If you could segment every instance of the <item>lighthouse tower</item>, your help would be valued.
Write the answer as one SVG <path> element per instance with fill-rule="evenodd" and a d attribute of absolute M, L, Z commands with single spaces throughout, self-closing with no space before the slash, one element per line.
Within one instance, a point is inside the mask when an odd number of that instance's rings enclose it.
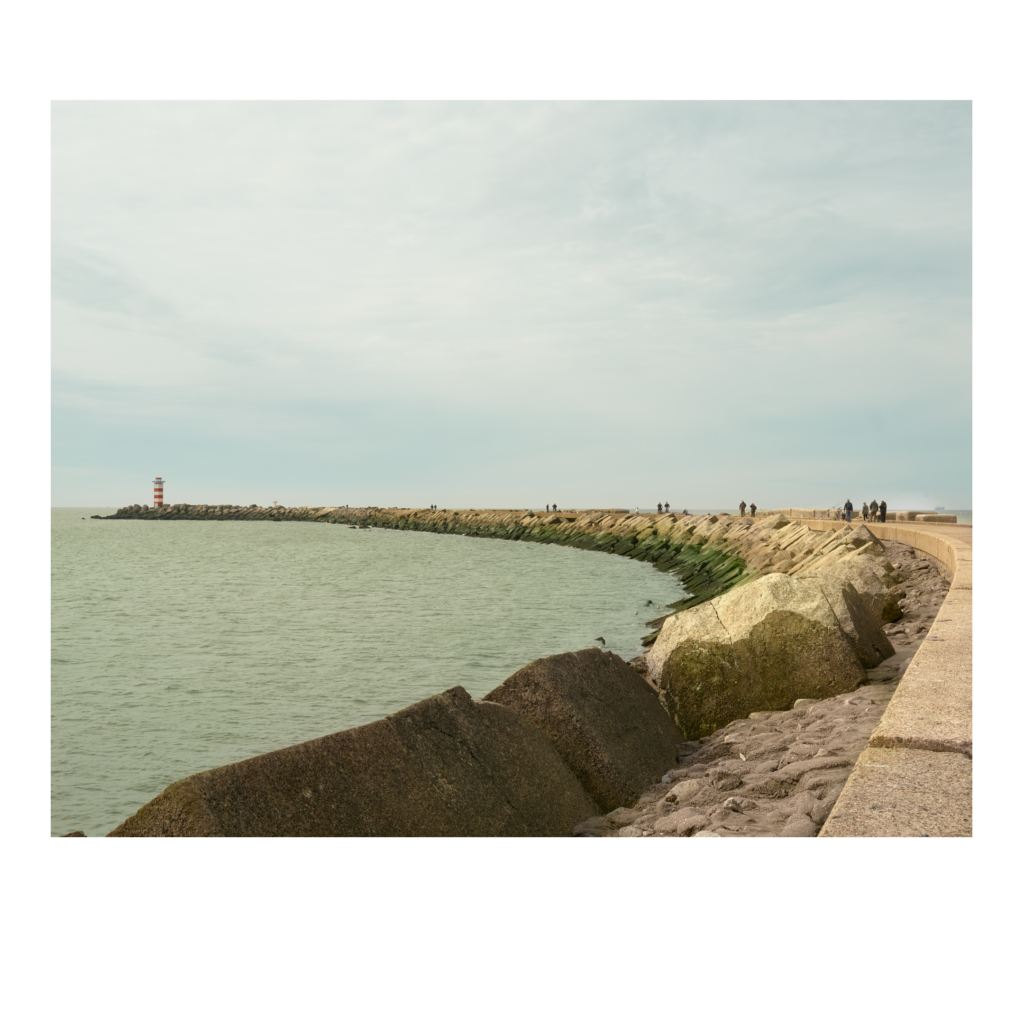
<path fill-rule="evenodd" d="M 164 481 L 162 477 L 159 476 L 153 481 L 154 485 L 154 507 L 163 507 L 163 489 Z"/>

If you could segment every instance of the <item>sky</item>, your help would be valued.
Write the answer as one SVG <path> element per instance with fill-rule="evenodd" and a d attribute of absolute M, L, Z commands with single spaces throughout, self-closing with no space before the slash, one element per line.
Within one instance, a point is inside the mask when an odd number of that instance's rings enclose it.
<path fill-rule="evenodd" d="M 152 503 L 152 477 L 163 475 L 167 502 L 472 507 L 649 507 L 666 499 L 676 508 L 827 506 L 885 498 L 891 508 L 972 508 L 971 107 L 970 102 L 65 102 L 52 103 L 52 504 L 78 507 Z"/>

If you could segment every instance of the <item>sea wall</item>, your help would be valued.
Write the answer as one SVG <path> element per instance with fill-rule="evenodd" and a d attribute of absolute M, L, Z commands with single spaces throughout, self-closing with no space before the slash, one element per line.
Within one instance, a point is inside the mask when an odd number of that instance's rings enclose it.
<path fill-rule="evenodd" d="M 910 665 L 819 835 L 823 836 L 968 836 L 972 834 L 972 622 L 973 568 L 971 527 L 922 522 L 914 524 L 868 524 L 866 528 L 879 539 L 901 541 L 941 562 L 951 577 L 951 585 L 940 612 Z M 842 529 L 840 523 L 807 523 L 814 530 Z"/>
<path fill-rule="evenodd" d="M 689 596 L 671 606 L 680 609 L 699 604 L 736 586 L 761 570 L 748 568 L 747 557 L 766 563 L 763 540 L 772 533 L 769 524 L 714 516 L 649 515 L 593 510 L 582 513 L 537 514 L 529 510 L 442 510 L 393 508 L 301 507 L 277 507 L 180 504 L 155 509 L 144 506 L 126 506 L 110 516 L 93 518 L 110 520 L 133 519 L 161 522 L 190 520 L 221 521 L 303 522 L 428 532 L 561 545 L 621 555 L 654 564 L 657 569 L 677 575 Z"/>
<path fill-rule="evenodd" d="M 457 510 L 176 505 L 158 509 L 130 506 L 105 519 L 293 521 L 363 528 L 408 529 L 488 538 L 560 544 L 634 557 L 676 574 L 692 596 L 675 603 L 676 610 L 686 610 L 722 595 L 747 581 L 776 574 L 813 580 L 840 568 L 858 589 L 872 618 L 882 621 L 899 583 L 879 561 L 873 537 L 903 541 L 943 562 L 954 579 L 941 615 L 910 668 L 821 834 L 855 835 L 970 834 L 970 599 L 971 595 L 970 528 L 934 524 L 849 526 L 841 522 L 812 519 L 794 522 L 781 515 L 758 517 L 653 515 L 594 509 L 583 513 L 536 514 L 528 510 Z M 618 760 L 613 772 L 604 747 L 590 749 L 607 721 L 566 739 L 563 722 L 584 719 L 572 709 L 554 712 L 569 696 L 576 701 L 585 690 L 568 677 L 554 697 L 539 686 L 547 672 L 525 672 L 521 696 L 513 700 L 521 721 L 539 732 L 560 761 L 583 789 L 585 800 L 551 768 L 551 791 L 564 793 L 565 807 L 551 817 L 543 800 L 524 817 L 503 818 L 505 804 L 522 806 L 513 776 L 484 799 L 490 810 L 482 832 L 473 832 L 478 785 L 446 779 L 441 767 L 420 798 L 435 807 L 411 833 L 405 816 L 375 830 L 367 818 L 388 786 L 368 741 L 377 737 L 354 730 L 291 748 L 177 782 L 117 830 L 115 834 L 292 834 L 318 796 L 308 781 L 317 776 L 309 751 L 337 766 L 336 752 L 344 750 L 353 767 L 337 776 L 338 795 L 358 776 L 367 794 L 363 802 L 338 816 L 334 805 L 327 817 L 301 825 L 300 834 L 562 834 L 566 820 L 586 808 L 621 799 L 609 785 L 630 787 L 654 766 L 629 761 L 629 748 L 642 740 L 623 741 L 607 731 L 602 740 Z M 449 693 L 399 713 L 410 737 L 421 733 L 419 719 L 435 718 L 434 702 L 469 723 L 497 715 L 493 701 L 466 703 L 467 695 Z M 297 773 L 285 804 L 274 806 L 277 767 L 286 753 Z M 374 724 L 384 743 L 399 724 L 392 715 L 387 726 Z M 398 780 L 414 776 L 416 757 L 393 774 Z M 402 801 L 411 790 L 400 785 L 384 803 Z M 547 706 L 550 722 L 534 719 L 534 708 Z M 227 814 L 248 801 L 242 822 Z M 358 769 L 356 752 L 365 748 L 371 757 Z M 881 771 L 891 772 L 891 783 L 881 783 Z M 478 727 L 458 726 L 476 736 Z M 405 739 L 394 750 L 411 749 Z M 459 739 L 471 759 L 476 755 Z"/>

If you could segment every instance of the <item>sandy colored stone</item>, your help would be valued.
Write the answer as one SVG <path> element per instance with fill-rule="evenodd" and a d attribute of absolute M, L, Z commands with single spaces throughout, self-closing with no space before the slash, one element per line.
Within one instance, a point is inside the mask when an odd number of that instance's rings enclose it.
<path fill-rule="evenodd" d="M 661 687 L 665 704 L 687 739 L 708 735 L 727 723 L 755 711 L 790 708 L 797 697 L 822 698 L 849 691 L 866 678 L 866 672 L 819 584 L 773 573 L 697 607 L 677 614 L 667 621 L 645 665 Z M 665 657 L 658 673 L 658 657 Z"/>
<path fill-rule="evenodd" d="M 692 808 L 686 807 L 655 820 L 652 828 L 655 833 L 666 833 L 683 836 L 690 835 L 706 827 L 709 823 L 708 816 Z"/>

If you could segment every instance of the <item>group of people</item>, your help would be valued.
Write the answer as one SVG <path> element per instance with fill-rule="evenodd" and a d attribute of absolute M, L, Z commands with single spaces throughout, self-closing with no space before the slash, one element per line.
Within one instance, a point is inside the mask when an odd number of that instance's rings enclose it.
<path fill-rule="evenodd" d="M 670 506 L 667 501 L 663 503 L 658 503 L 657 508 L 658 513 L 668 513 L 670 510 Z"/>
<path fill-rule="evenodd" d="M 867 522 L 879 522 L 884 523 L 886 520 L 887 504 L 884 500 L 880 503 L 873 499 L 870 504 L 862 502 L 861 519 Z M 836 510 L 837 518 L 845 518 L 846 522 L 851 522 L 854 507 L 849 497 L 842 508 Z"/>
<path fill-rule="evenodd" d="M 546 512 L 558 512 L 558 505 L 553 503 L 549 505 L 546 505 Z"/>
<path fill-rule="evenodd" d="M 744 516 L 748 507 L 746 502 L 741 500 L 739 507 L 740 517 Z M 756 517 L 757 504 L 751 503 L 749 507 L 751 517 Z"/>

